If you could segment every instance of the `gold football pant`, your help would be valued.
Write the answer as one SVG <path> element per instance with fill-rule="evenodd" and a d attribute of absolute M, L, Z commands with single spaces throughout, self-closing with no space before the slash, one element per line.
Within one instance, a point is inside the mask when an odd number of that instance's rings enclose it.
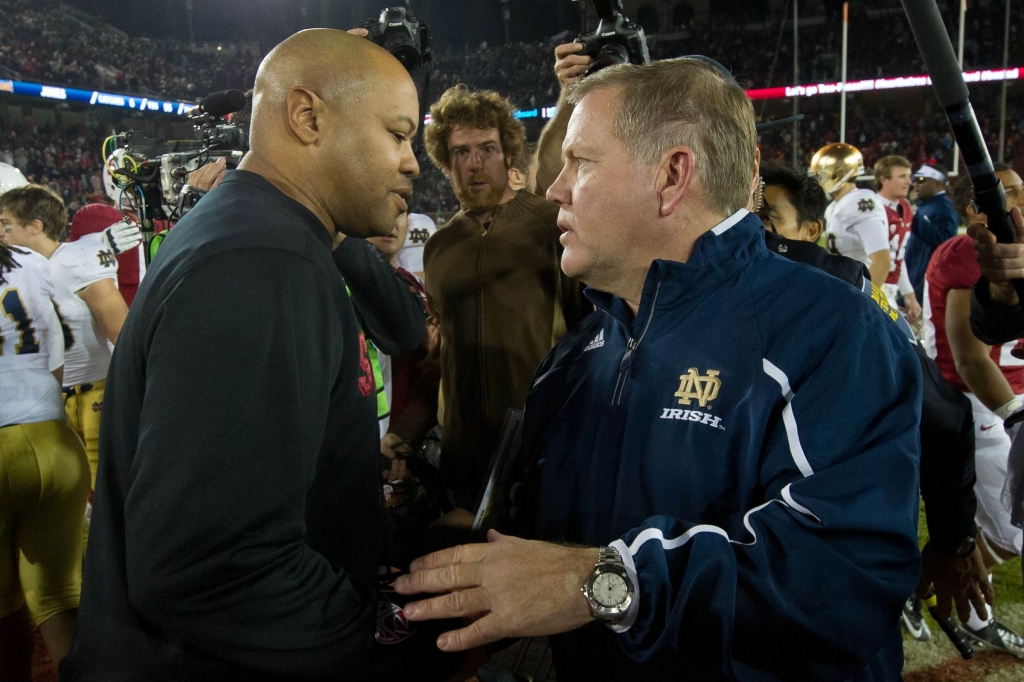
<path fill-rule="evenodd" d="M 91 476 L 91 490 L 95 488 L 98 464 L 99 433 L 104 393 L 105 379 L 64 389 L 65 399 L 65 411 L 70 427 L 83 441 L 88 459 Z"/>
<path fill-rule="evenodd" d="M 82 541 L 82 523 L 89 489 L 88 462 L 80 439 L 62 419 L 0 428 L 0 577 L 0 619 L 14 613 L 26 603 L 36 624 L 42 623 L 58 613 L 78 606 L 81 589 Z"/>

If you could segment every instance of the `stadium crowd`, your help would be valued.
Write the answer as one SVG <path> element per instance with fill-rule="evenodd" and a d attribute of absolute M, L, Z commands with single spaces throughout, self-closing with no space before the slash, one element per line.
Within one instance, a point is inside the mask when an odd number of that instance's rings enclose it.
<path fill-rule="evenodd" d="M 0 161 L 19 169 L 31 182 L 49 187 L 61 196 L 70 214 L 88 203 L 108 201 L 102 187 L 100 148 L 103 136 L 96 131 L 81 124 L 64 127 L 53 125 L 41 126 L 27 117 L 12 125 L 0 121 Z"/>
<path fill-rule="evenodd" d="M 849 120 L 845 144 L 838 143 L 838 115 L 813 113 L 800 123 L 799 157 L 793 160 L 789 125 L 758 132 L 745 87 L 776 82 L 753 27 L 722 27 L 655 44 L 648 67 L 619 66 L 582 78 L 590 59 L 560 45 L 520 44 L 437 51 L 430 124 L 414 146 L 415 86 L 401 65 L 339 31 L 297 34 L 265 60 L 252 151 L 232 174 L 215 161 L 188 177 L 199 202 L 167 233 L 144 245 L 131 199 L 120 213 L 103 194 L 100 131 L 0 118 L 0 162 L 14 167 L 0 193 L 0 371 L 21 381 L 0 406 L 0 453 L 8 459 L 58 453 L 38 467 L 11 468 L 19 486 L 60 469 L 66 477 L 26 504 L 20 495 L 0 513 L 24 519 L 59 497 L 62 507 L 28 533 L 0 532 L 0 577 L 19 587 L 0 591 L 0 648 L 8 655 L 34 623 L 66 680 L 151 678 L 173 669 L 178 678 L 357 675 L 469 680 L 487 658 L 459 654 L 498 640 L 550 635 L 559 679 L 663 679 L 686 668 L 702 679 L 892 679 L 904 664 L 899 624 L 921 643 L 932 637 L 922 610 L 934 587 L 933 616 L 975 648 L 1024 659 L 1024 640 L 993 611 L 992 571 L 1024 550 L 1024 437 L 1011 444 L 1015 422 L 1024 421 L 1024 312 L 1006 274 L 1009 245 L 996 245 L 965 181 L 950 176 L 953 141 L 943 114 L 879 108 Z M 193 97 L 205 90 L 253 86 L 257 54 L 207 55 L 154 41 L 129 55 L 120 35 L 48 8 L 16 0 L 0 8 L 0 65 L 36 79 Z M 893 51 L 858 51 L 860 75 L 916 68 L 910 36 L 885 11 L 861 18 L 884 24 Z M 808 28 L 817 40 L 807 76 L 831 79 L 834 25 Z M 309 89 L 282 85 L 314 78 L 366 79 L 324 105 Z M 514 110 L 563 103 L 533 147 Z M 1024 186 L 1011 164 L 995 166 L 1009 208 L 1024 209 Z M 1006 158 L 1024 162 L 1024 110 L 1008 116 Z M 28 669 L 23 654 L 0 658 L 0 675 L 22 682 Z M 19 545 L 60 526 L 44 560 Z M 986 105 L 978 119 L 992 149 L 997 127 Z M 923 497 L 930 537 L 919 550 L 917 515 Z M 990 44 L 971 47 L 979 62 L 994 59 Z M 681 50 L 722 60 L 674 59 Z M 463 616 L 477 624 L 448 633 Z"/>
<path fill-rule="evenodd" d="M 36 81 L 196 100 L 210 92 L 228 88 L 249 89 L 262 56 L 246 48 L 210 52 L 184 41 L 137 39 L 97 22 L 86 24 L 52 0 L 9 0 L 0 7 L 0 65 Z M 791 83 L 792 43 L 776 17 L 763 24 L 742 25 L 719 16 L 712 24 L 675 26 L 675 33 L 651 37 L 651 58 L 661 59 L 689 54 L 703 54 L 724 63 L 747 89 Z M 431 77 L 441 91 L 457 83 L 504 93 L 520 110 L 551 105 L 557 96 L 558 85 L 551 71 L 554 40 L 537 43 L 482 44 L 436 49 Z M 855 3 L 850 18 L 849 80 L 922 74 L 922 61 L 898 6 L 887 0 L 874 3 Z M 839 57 L 841 50 L 841 24 L 838 14 L 828 13 L 801 28 L 801 82 L 839 81 Z M 965 68 L 999 68 L 1002 63 L 1003 11 L 997 2 L 970 8 L 965 34 Z M 1024 7 L 1012 6 L 1009 66 L 1024 65 L 1024 44 L 1016 36 L 1024 18 Z M 956 35 L 956 3 L 949 3 L 943 15 L 951 35 Z"/>

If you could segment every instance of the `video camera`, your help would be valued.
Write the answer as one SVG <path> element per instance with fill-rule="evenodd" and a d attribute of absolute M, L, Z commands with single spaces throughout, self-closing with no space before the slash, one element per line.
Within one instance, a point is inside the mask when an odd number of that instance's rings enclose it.
<path fill-rule="evenodd" d="M 403 64 L 409 73 L 415 76 L 423 64 L 431 60 L 431 52 L 427 25 L 419 21 L 402 6 L 383 9 L 378 20 L 370 19 L 358 26 L 368 30 L 368 39 L 384 48 Z"/>
<path fill-rule="evenodd" d="M 226 157 L 227 168 L 235 168 L 248 148 L 248 131 L 226 121 L 225 116 L 245 108 L 246 95 L 237 89 L 209 94 L 189 114 L 195 133 L 194 140 L 160 140 L 147 137 L 139 131 L 131 130 L 113 135 L 104 143 L 103 158 L 107 159 L 109 178 L 108 191 L 122 210 L 128 208 L 137 211 L 143 232 L 152 232 L 152 221 L 159 219 L 172 221 L 182 218 L 195 204 L 203 194 L 187 185 L 187 174 L 220 157 Z"/>
<path fill-rule="evenodd" d="M 616 64 L 631 63 L 641 65 L 649 63 L 650 58 L 644 29 L 623 15 L 622 0 L 591 0 L 600 20 L 595 31 L 581 35 L 574 40 L 583 45 L 583 49 L 577 54 L 593 57 L 593 62 L 584 75 L 590 75 L 605 67 Z"/>

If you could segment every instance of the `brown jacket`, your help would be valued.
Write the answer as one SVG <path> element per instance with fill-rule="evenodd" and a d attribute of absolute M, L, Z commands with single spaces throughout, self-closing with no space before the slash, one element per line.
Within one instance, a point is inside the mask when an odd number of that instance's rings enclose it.
<path fill-rule="evenodd" d="M 461 211 L 427 241 L 424 253 L 425 276 L 430 308 L 440 325 L 440 372 L 441 398 L 437 416 L 442 426 L 442 470 L 464 505 L 475 501 L 508 408 L 523 409 L 536 367 L 564 332 L 592 310 L 581 295 L 582 285 L 561 273 L 557 206 L 537 195 L 521 191 L 516 198 L 498 207 L 487 229 L 475 218 Z"/>

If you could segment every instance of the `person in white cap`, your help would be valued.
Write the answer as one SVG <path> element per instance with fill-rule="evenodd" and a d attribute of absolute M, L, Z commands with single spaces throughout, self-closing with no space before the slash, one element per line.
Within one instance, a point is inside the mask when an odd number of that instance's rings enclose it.
<path fill-rule="evenodd" d="M 942 243 L 956 235 L 960 221 L 951 199 L 947 196 L 948 180 L 947 170 L 939 164 L 922 166 L 912 177 L 915 184 L 910 197 L 920 202 L 911 227 L 911 236 L 908 242 L 904 261 L 918 301 L 924 301 L 923 291 L 926 271 L 933 252 Z"/>

